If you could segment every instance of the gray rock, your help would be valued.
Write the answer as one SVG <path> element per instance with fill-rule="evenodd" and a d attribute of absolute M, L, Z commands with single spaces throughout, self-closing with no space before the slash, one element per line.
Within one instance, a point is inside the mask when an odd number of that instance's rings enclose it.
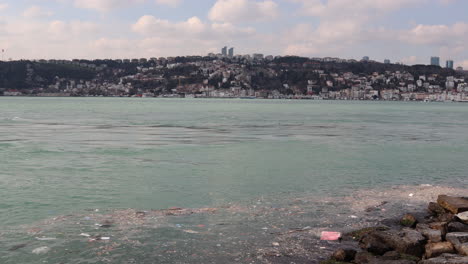
<path fill-rule="evenodd" d="M 367 252 L 361 252 L 357 253 L 355 259 L 352 263 L 361 264 L 416 264 L 416 262 L 415 261 L 400 259 L 389 259 L 388 256 L 390 255 L 394 255 L 398 254 L 398 258 L 401 255 L 397 252 L 393 251 L 393 253 L 386 254 L 388 258 L 384 257 L 378 257 L 371 254 Z"/>
<path fill-rule="evenodd" d="M 415 230 L 406 228 L 400 231 L 391 230 L 387 231 L 375 231 L 368 234 L 363 237 L 360 242 L 360 247 L 370 252 L 375 254 L 382 255 L 389 251 L 396 251 L 400 253 L 420 257 L 424 254 L 424 247 L 426 239 L 422 234 Z"/>
<path fill-rule="evenodd" d="M 448 231 L 451 232 L 468 232 L 468 225 L 458 222 L 453 222 L 449 224 L 448 225 Z"/>
<path fill-rule="evenodd" d="M 467 264 L 468 262 L 468 257 L 464 256 L 457 255 L 453 254 L 444 254 L 439 257 L 429 259 L 419 262 L 419 264 Z"/>
<path fill-rule="evenodd" d="M 442 232 L 439 230 L 434 229 L 430 228 L 430 226 L 426 224 L 418 224 L 416 228 L 417 232 L 418 231 L 425 237 L 430 241 L 435 243 L 438 242 L 442 242 Z"/>
<path fill-rule="evenodd" d="M 458 253 L 463 255 L 468 256 L 468 232 L 456 232 L 454 233 L 448 233 L 446 236 L 446 240 L 453 244 L 454 248 L 456 249 Z"/>

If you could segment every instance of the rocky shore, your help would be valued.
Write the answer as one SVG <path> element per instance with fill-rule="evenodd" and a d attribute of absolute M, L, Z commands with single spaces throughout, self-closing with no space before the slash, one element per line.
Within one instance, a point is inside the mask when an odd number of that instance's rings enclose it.
<path fill-rule="evenodd" d="M 426 214 L 406 214 L 399 220 L 399 226 L 381 226 L 363 229 L 345 234 L 342 239 L 345 246 L 336 250 L 329 260 L 320 263 L 325 264 L 338 264 L 342 263 L 369 264 L 468 264 L 468 198 L 443 195 L 439 195 L 436 202 L 429 202 Z"/>

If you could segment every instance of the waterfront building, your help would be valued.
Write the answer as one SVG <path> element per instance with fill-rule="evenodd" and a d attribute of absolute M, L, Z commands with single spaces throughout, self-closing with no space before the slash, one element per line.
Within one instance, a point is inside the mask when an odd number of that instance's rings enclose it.
<path fill-rule="evenodd" d="M 392 62 L 388 59 L 385 59 L 384 62 L 385 64 L 389 64 Z"/>
<path fill-rule="evenodd" d="M 264 56 L 263 54 L 253 54 L 254 61 L 255 60 L 263 60 Z"/>
<path fill-rule="evenodd" d="M 431 60 L 430 61 L 432 66 L 440 66 L 440 57 L 431 57 Z"/>
<path fill-rule="evenodd" d="M 369 56 L 364 56 L 362 59 L 362 61 L 369 61 L 370 60 Z"/>
<path fill-rule="evenodd" d="M 454 61 L 452 60 L 447 60 L 446 63 L 446 68 L 450 69 L 454 69 Z"/>

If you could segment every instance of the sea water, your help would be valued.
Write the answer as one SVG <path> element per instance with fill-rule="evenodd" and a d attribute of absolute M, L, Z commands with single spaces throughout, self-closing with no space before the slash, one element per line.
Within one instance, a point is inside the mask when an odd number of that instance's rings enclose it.
<path fill-rule="evenodd" d="M 463 188 L 468 185 L 468 105 L 453 103 L 258 100 L 102 98 L 4 98 L 0 99 L 0 246 L 5 250 L 23 241 L 27 246 L 0 255 L 1 263 L 35 263 L 40 260 L 52 263 L 105 263 L 106 258 L 89 249 L 86 240 L 80 242 L 79 235 L 88 221 L 87 232 L 96 231 L 97 212 L 105 212 L 122 217 L 117 210 L 127 209 L 145 211 L 169 208 L 234 208 L 248 206 L 248 210 L 227 210 L 217 216 L 195 216 L 184 218 L 190 232 L 183 232 L 184 224 L 156 217 L 150 226 L 131 228 L 143 230 L 159 228 L 158 243 L 168 245 L 186 235 L 198 235 L 193 226 L 205 227 L 210 224 L 251 223 L 250 228 L 260 230 L 266 222 L 274 221 L 272 216 L 260 223 L 248 217 L 251 209 L 268 203 L 270 208 L 286 208 L 295 197 L 342 197 L 361 190 L 373 190 L 390 186 L 442 185 Z M 134 248 L 107 254 L 111 263 L 151 263 L 160 255 L 159 263 L 187 263 L 192 255 L 186 249 L 194 250 L 195 246 L 182 239 L 186 253 L 159 251 L 154 247 L 142 246 L 132 258 L 126 259 Z M 53 249 L 39 258 L 30 252 L 35 248 L 48 244 Z M 311 224 L 321 214 L 305 211 Z M 36 236 L 54 236 L 55 240 L 38 240 Z M 224 231 L 233 235 L 245 226 Z M 80 229 L 71 223 L 82 220 Z M 116 235 L 129 235 L 122 228 Z M 291 218 L 281 220 L 283 225 L 295 219 Z M 42 221 L 57 228 L 49 230 Z M 206 241 L 217 241 L 206 234 Z M 135 238 L 132 243 L 146 243 Z M 56 223 L 67 216 L 64 224 Z M 122 239 L 115 248 L 126 243 Z M 159 252 L 148 257 L 147 252 Z M 70 247 L 75 253 L 66 254 Z M 41 223 L 41 228 L 33 228 Z"/>

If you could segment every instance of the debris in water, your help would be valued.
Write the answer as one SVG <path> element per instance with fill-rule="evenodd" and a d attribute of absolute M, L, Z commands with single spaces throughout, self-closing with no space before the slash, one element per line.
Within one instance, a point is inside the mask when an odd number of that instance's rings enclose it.
<path fill-rule="evenodd" d="M 44 247 L 40 247 L 33 250 L 32 253 L 35 254 L 45 254 L 49 252 L 50 250 L 50 248 L 45 246 Z"/>
<path fill-rule="evenodd" d="M 321 234 L 321 240 L 329 241 L 333 241 L 340 240 L 341 238 L 341 233 L 339 232 L 333 232 L 323 231 Z"/>
<path fill-rule="evenodd" d="M 42 241 L 49 241 L 56 240 L 56 238 L 48 237 L 36 237 L 37 240 Z"/>
<path fill-rule="evenodd" d="M 15 245 L 10 248 L 9 251 L 15 251 L 19 249 L 23 248 L 27 246 L 27 244 L 17 244 L 19 245 Z"/>
<path fill-rule="evenodd" d="M 81 233 L 80 236 L 89 237 L 91 237 L 91 235 L 86 233 Z"/>
<path fill-rule="evenodd" d="M 199 232 L 192 230 L 184 230 L 184 232 L 192 234 L 198 234 Z"/>

